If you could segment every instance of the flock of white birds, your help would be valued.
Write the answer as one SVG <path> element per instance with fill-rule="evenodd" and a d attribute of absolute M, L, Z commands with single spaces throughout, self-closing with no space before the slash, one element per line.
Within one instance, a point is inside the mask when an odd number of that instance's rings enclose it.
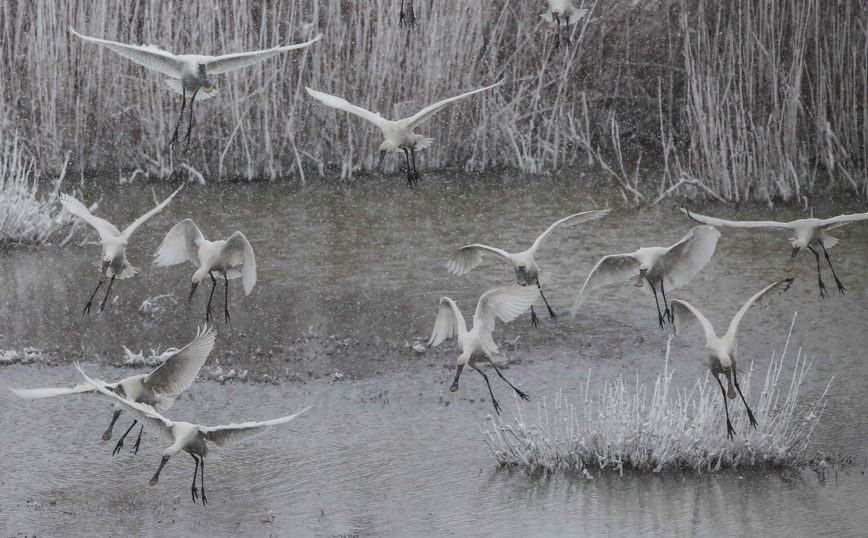
<path fill-rule="evenodd" d="M 706 266 L 714 253 L 720 233 L 716 227 L 790 229 L 793 253 L 784 270 L 789 272 L 798 253 L 808 248 L 817 258 L 820 293 L 825 294 L 818 249 L 822 249 L 840 292 L 845 293 L 826 250 L 839 242 L 825 232 L 868 217 L 868 213 L 841 216 L 824 220 L 810 218 L 787 223 L 726 221 L 685 211 L 686 215 L 702 224 L 691 229 L 677 244 L 667 247 L 643 247 L 631 253 L 608 255 L 598 261 L 584 283 L 572 309 L 573 316 L 591 291 L 608 284 L 635 280 L 635 286 L 644 289 L 647 282 L 656 300 L 659 326 L 670 321 L 677 335 L 697 319 L 706 333 L 710 369 L 724 396 L 728 437 L 735 433 L 729 418 L 727 399 L 741 397 L 753 427 L 758 425 L 737 383 L 736 336 L 740 322 L 752 305 L 765 303 L 790 287 L 793 277 L 774 282 L 750 298 L 737 313 L 724 336 L 719 338 L 701 311 L 683 300 L 667 300 L 665 291 L 681 288 Z M 205 504 L 204 461 L 211 444 L 221 447 L 260 434 L 275 425 L 287 423 L 309 408 L 272 420 L 212 427 L 170 420 L 163 416 L 178 396 L 190 387 L 214 345 L 216 333 L 205 326 L 188 345 L 174 353 L 150 373 L 131 376 L 113 383 L 92 379 L 75 363 L 85 382 L 72 388 L 12 389 L 17 396 L 28 399 L 97 392 L 110 399 L 115 406 L 112 420 L 102 439 L 108 440 L 122 411 L 128 411 L 135 419 L 114 447 L 113 455 L 121 450 L 125 438 L 138 422 L 143 422 L 134 448 L 137 453 L 145 423 L 171 445 L 163 451 L 161 464 L 149 484 L 154 485 L 168 460 L 183 450 L 193 456 L 195 467 L 191 492 L 194 503 L 200 495 L 195 482 L 200 475 L 201 499 Z M 537 250 L 559 225 L 592 221 L 608 215 L 609 209 L 580 212 L 559 220 L 546 229 L 526 252 L 513 253 L 483 244 L 471 244 L 457 250 L 445 267 L 455 275 L 465 274 L 482 262 L 484 254 L 495 254 L 508 262 L 516 273 L 513 284 L 488 291 L 479 298 L 471 331 L 454 300 L 442 296 L 429 344 L 434 347 L 455 336 L 461 349 L 451 392 L 457 391 L 459 378 L 466 365 L 478 371 L 486 381 L 494 408 L 499 414 L 500 406 L 480 365 L 487 364 L 525 401 L 530 397 L 507 380 L 497 365 L 505 360 L 492 336 L 496 318 L 508 323 L 530 309 L 533 327 L 540 323 L 532 306 L 541 296 L 552 320 L 558 319 L 542 291 L 548 275 L 536 262 Z M 212 285 L 206 312 L 206 323 L 212 319 L 211 304 L 218 283 L 213 273 L 223 276 L 225 284 L 224 318 L 229 323 L 229 280 L 240 278 L 248 296 L 256 283 L 256 259 L 251 243 L 238 231 L 225 240 L 207 241 L 192 219 L 178 222 L 166 235 L 154 256 L 154 265 L 164 267 L 191 261 L 197 268 L 191 278 L 188 308 L 199 283 L 208 276 Z M 323 36 L 301 44 L 222 56 L 174 55 L 152 46 L 134 46 L 81 35 L 70 28 L 71 32 L 83 40 L 99 44 L 139 64 L 169 76 L 168 87 L 182 95 L 181 114 L 169 143 L 175 144 L 188 97 L 190 112 L 186 141 L 191 135 L 194 102 L 215 96 L 210 77 L 259 62 L 285 51 L 309 47 Z M 501 85 L 502 81 L 428 106 L 410 118 L 391 121 L 343 99 L 307 88 L 308 94 L 327 106 L 357 115 L 380 128 L 384 137 L 376 170 L 380 171 L 386 153 L 403 150 L 407 164 L 408 184 L 412 185 L 420 178 L 415 166 L 415 152 L 427 147 L 434 141 L 413 131 L 448 104 Z M 108 289 L 99 309 L 102 313 L 115 279 L 127 279 L 139 272 L 126 259 L 126 247 L 135 230 L 170 203 L 181 188 L 121 232 L 107 220 L 94 216 L 84 203 L 67 194 L 60 195 L 62 206 L 98 231 L 102 248 L 99 282 L 82 312 L 88 314 L 100 286 L 109 280 Z M 541 16 L 552 24 L 558 44 L 562 25 L 567 31 L 588 12 L 574 7 L 569 0 L 549 0 L 550 10 Z M 411 0 L 407 0 L 410 26 L 416 24 Z M 402 0 L 400 23 L 406 21 Z M 665 309 L 659 309 L 658 287 Z"/>

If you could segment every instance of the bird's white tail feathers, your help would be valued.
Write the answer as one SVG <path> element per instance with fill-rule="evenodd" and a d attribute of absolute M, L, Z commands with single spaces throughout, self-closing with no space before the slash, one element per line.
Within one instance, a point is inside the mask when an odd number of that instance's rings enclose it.
<path fill-rule="evenodd" d="M 540 17 L 544 19 L 545 21 L 549 22 L 553 22 L 553 17 L 552 13 L 547 11 L 541 14 Z"/>
<path fill-rule="evenodd" d="M 824 234 L 821 237 L 823 245 L 826 249 L 831 248 L 838 244 L 839 240 L 837 238 Z"/>
<path fill-rule="evenodd" d="M 434 139 L 422 136 L 417 136 L 414 147 L 414 151 L 418 151 L 429 147 L 433 143 Z"/>
<path fill-rule="evenodd" d="M 121 280 L 132 277 L 139 272 L 139 269 L 134 267 L 127 262 L 123 267 L 114 277 Z M 111 278 L 114 272 L 111 267 L 107 272 L 107 276 Z"/>
<path fill-rule="evenodd" d="M 184 95 L 186 99 L 193 96 L 190 94 L 185 94 L 182 81 L 178 79 L 170 78 L 165 80 L 166 84 L 174 91 L 179 94 Z M 212 89 L 211 93 L 207 93 L 200 89 L 196 93 L 196 101 L 206 100 L 216 96 L 218 92 Z"/>

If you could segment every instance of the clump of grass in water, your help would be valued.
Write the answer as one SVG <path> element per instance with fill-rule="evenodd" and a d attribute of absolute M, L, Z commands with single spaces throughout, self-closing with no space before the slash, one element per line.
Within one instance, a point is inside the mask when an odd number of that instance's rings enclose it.
<path fill-rule="evenodd" d="M 561 468 L 583 472 L 589 467 L 604 470 L 651 472 L 682 470 L 709 471 L 740 467 L 783 467 L 802 468 L 812 464 L 808 452 L 811 436 L 825 408 L 830 381 L 820 398 L 806 409 L 797 407 L 798 394 L 812 363 L 800 350 L 792 364 L 792 378 L 783 377 L 787 345 L 779 358 L 772 357 L 758 403 L 752 408 L 760 426 L 755 430 L 751 427 L 743 406 L 730 406 L 730 413 L 737 435 L 734 441 L 727 440 L 721 391 L 710 373 L 696 382 L 690 392 L 670 389 L 673 373 L 668 368 L 669 344 L 663 373 L 657 376 L 650 398 L 645 384 L 637 381 L 633 391 L 622 377 L 606 384 L 596 396 L 590 394 L 590 374 L 579 405 L 572 404 L 559 392 L 552 407 L 539 403 L 537 423 L 531 423 L 526 411 L 518 401 L 514 425 L 505 424 L 500 417 L 491 417 L 491 429 L 482 429 L 483 439 L 501 465 L 517 465 L 533 470 L 553 471 Z M 754 372 L 753 368 L 741 380 L 742 389 L 748 398 Z"/>

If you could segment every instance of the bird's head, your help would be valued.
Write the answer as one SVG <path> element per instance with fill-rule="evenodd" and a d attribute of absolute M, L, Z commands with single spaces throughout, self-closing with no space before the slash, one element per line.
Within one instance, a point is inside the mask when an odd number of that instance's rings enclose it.
<path fill-rule="evenodd" d="M 202 79 L 202 91 L 206 93 L 210 93 L 213 91 L 213 87 L 207 77 L 206 68 L 206 64 L 199 64 L 198 66 L 200 78 Z"/>

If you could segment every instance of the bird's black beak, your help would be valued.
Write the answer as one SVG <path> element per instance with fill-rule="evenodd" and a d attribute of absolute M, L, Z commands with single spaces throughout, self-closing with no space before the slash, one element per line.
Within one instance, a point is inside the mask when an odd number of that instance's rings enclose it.
<path fill-rule="evenodd" d="M 799 253 L 801 249 L 796 247 L 794 247 L 792 251 L 792 255 L 788 262 L 784 268 L 784 271 L 788 273 L 792 271 L 795 258 Z"/>
<path fill-rule="evenodd" d="M 102 261 L 102 265 L 101 274 L 99 280 L 100 283 L 105 283 L 107 280 L 107 271 L 111 263 L 111 262 Z"/>
<path fill-rule="evenodd" d="M 458 381 L 464 367 L 463 363 L 462 365 L 458 365 L 457 371 L 452 385 L 450 387 L 450 391 L 452 392 L 456 392 L 459 388 Z"/>
<path fill-rule="evenodd" d="M 192 299 L 198 285 L 198 283 L 194 282 L 191 286 L 191 290 L 188 297 L 185 307 L 189 309 L 191 306 Z"/>
<path fill-rule="evenodd" d="M 382 171 L 383 162 L 387 152 L 385 150 L 381 150 L 379 154 L 379 157 L 377 165 L 374 174 L 377 175 L 381 175 Z"/>
<path fill-rule="evenodd" d="M 163 456 L 161 462 L 157 471 L 153 477 L 149 482 L 149 485 L 154 485 L 158 483 L 160 473 L 167 462 L 168 462 L 169 458 L 168 456 Z"/>
<path fill-rule="evenodd" d="M 636 283 L 635 282 L 635 287 L 639 288 L 643 287 L 643 280 L 644 280 L 646 276 L 647 270 L 640 270 L 640 274 L 638 279 Z"/>

